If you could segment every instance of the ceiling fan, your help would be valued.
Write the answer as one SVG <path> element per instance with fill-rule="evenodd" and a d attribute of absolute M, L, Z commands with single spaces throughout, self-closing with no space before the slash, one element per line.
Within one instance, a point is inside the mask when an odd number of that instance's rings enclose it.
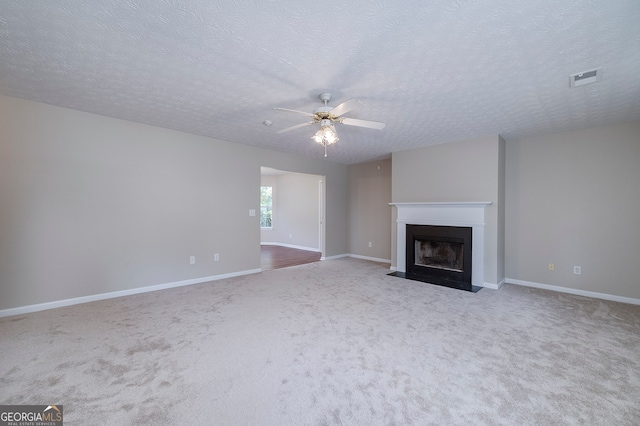
<path fill-rule="evenodd" d="M 327 146 L 333 144 L 339 140 L 333 123 L 336 122 L 342 124 L 381 130 L 385 127 L 385 123 L 344 117 L 341 115 L 357 107 L 361 102 L 356 99 L 351 99 L 344 102 L 335 107 L 331 107 L 327 105 L 331 98 L 331 93 L 323 93 L 319 95 L 320 100 L 324 102 L 324 106 L 318 108 L 312 113 L 277 107 L 273 109 L 305 115 L 313 120 L 280 130 L 275 133 L 283 133 L 312 124 L 320 123 L 321 128 L 310 138 L 324 146 L 325 150 L 325 157 L 327 157 Z"/>

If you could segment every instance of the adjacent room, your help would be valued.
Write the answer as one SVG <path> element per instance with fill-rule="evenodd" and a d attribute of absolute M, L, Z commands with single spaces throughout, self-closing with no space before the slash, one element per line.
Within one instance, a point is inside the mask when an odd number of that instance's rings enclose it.
<path fill-rule="evenodd" d="M 324 180 L 322 176 L 290 172 L 261 166 L 260 222 L 261 270 L 263 271 L 314 262 L 322 259 L 322 241 L 324 241 Z"/>
<path fill-rule="evenodd" d="M 292 0 L 274 2 L 98 0 L 68 2 L 7 0 L 0 3 L 0 414 L 34 403 L 55 406 L 69 424 L 225 424 L 234 425 L 539 424 L 640 425 L 640 282 L 634 266 L 640 258 L 640 49 L 640 5 L 633 1 L 544 0 L 519 4 L 503 0 L 302 3 Z"/>

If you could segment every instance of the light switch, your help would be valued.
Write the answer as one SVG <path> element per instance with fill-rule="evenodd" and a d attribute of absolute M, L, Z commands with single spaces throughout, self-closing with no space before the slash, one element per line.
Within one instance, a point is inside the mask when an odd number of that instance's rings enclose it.
<path fill-rule="evenodd" d="M 254 209 L 250 209 L 249 212 L 249 216 L 256 216 L 256 210 Z"/>

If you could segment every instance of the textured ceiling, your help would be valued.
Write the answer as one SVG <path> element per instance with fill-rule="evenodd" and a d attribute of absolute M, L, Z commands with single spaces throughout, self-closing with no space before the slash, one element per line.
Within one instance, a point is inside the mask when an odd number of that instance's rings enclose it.
<path fill-rule="evenodd" d="M 362 101 L 361 107 L 346 114 L 351 117 L 386 122 L 386 129 L 376 130 L 336 125 L 341 141 L 330 147 L 328 160 L 350 164 L 386 158 L 395 151 L 496 133 L 510 139 L 640 119 L 640 1 L 541 0 L 526 2 L 507 0 L 460 0 L 346 1 L 302 2 L 298 0 L 246 1 L 173 0 L 155 1 L 128 0 L 73 1 L 1 0 L 0 5 L 0 93 L 89 112 L 322 159 L 324 150 L 310 139 L 315 129 L 310 126 L 279 135 L 277 130 L 306 121 L 305 116 L 272 110 L 276 106 L 311 112 L 321 105 L 317 94 L 332 92 L 331 107 L 353 97 Z M 569 87 L 569 74 L 602 67 L 602 82 L 573 89 Z M 262 124 L 265 119 L 274 122 L 270 128 Z"/>

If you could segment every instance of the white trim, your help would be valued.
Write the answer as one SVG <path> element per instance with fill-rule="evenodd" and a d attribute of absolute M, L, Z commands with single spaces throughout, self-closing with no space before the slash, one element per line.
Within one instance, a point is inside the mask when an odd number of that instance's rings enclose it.
<path fill-rule="evenodd" d="M 307 247 L 283 243 L 271 242 L 261 242 L 261 245 L 272 245 L 285 247 L 303 250 L 316 252 L 320 252 L 322 251 L 318 248 Z"/>
<path fill-rule="evenodd" d="M 249 270 L 192 279 L 168 283 L 112 292 L 55 301 L 0 310 L 0 317 L 4 317 L 29 313 L 80 304 L 119 297 L 161 290 L 213 281 L 262 272 L 261 268 Z"/>
<path fill-rule="evenodd" d="M 506 278 L 506 283 L 511 284 L 537 288 L 553 291 L 600 299 L 637 305 L 640 305 L 640 299 L 626 297 L 602 293 L 588 291 L 553 285 L 544 284 L 516 279 Z"/>
<path fill-rule="evenodd" d="M 339 254 L 341 255 L 337 255 L 329 256 L 325 257 L 325 260 L 332 260 L 347 257 L 349 257 L 349 254 Z"/>
<path fill-rule="evenodd" d="M 323 232 L 324 217 L 324 213 L 323 192 L 324 194 L 323 185 L 323 181 L 321 178 L 318 182 L 319 190 L 318 188 L 319 199 L 318 206 L 319 204 L 318 221 L 318 227 L 319 225 L 318 232 L 319 232 L 318 237 L 318 242 L 319 250 L 322 254 L 323 249 L 324 231 Z"/>
<path fill-rule="evenodd" d="M 491 289 L 498 290 L 505 284 L 505 279 L 504 279 L 497 284 L 484 282 L 483 281 L 482 287 Z"/>
<path fill-rule="evenodd" d="M 366 260 L 375 262 L 384 263 L 389 263 L 392 261 L 389 259 L 385 259 L 372 257 L 364 256 L 353 254 L 348 254 L 349 257 Z"/>
<path fill-rule="evenodd" d="M 468 202 L 410 202 L 390 203 L 388 204 L 395 206 L 405 206 L 410 207 L 414 206 L 445 207 L 466 207 L 477 207 L 481 206 L 482 207 L 487 206 L 493 203 L 490 201 L 472 201 Z"/>
<path fill-rule="evenodd" d="M 416 217 L 418 218 L 397 220 L 397 223 L 402 224 L 425 224 L 438 226 L 479 227 L 485 228 L 485 221 L 474 221 L 448 220 L 441 220 L 431 219 L 424 217 Z"/>

